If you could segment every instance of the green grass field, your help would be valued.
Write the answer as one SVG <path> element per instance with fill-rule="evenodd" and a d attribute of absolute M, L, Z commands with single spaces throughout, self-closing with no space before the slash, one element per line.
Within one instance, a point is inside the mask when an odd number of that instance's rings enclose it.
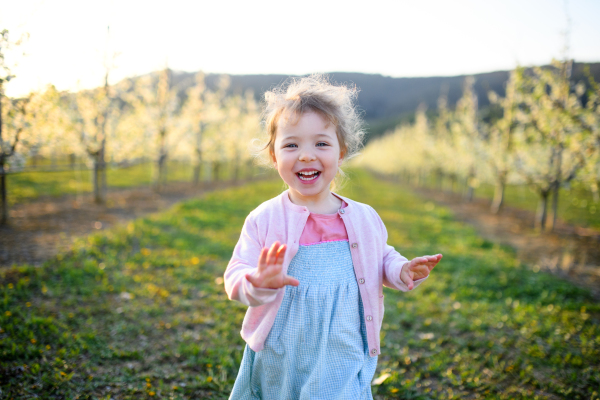
<path fill-rule="evenodd" d="M 87 237 L 71 250 L 48 261 L 43 267 L 20 266 L 1 271 L 0 277 L 0 383 L 2 398 L 137 399 L 163 398 L 168 399 L 227 398 L 236 376 L 244 344 L 239 335 L 245 307 L 227 299 L 221 278 L 247 213 L 263 201 L 281 192 L 282 182 L 272 180 L 221 191 L 177 205 L 168 211 Z M 520 264 L 511 250 L 479 238 L 472 228 L 454 220 L 449 211 L 358 171 L 342 193 L 375 207 L 387 225 L 390 243 L 408 257 L 441 252 L 445 257 L 422 287 L 408 294 L 385 289 L 386 311 L 382 334 L 382 350 L 376 375 L 389 374 L 387 380 L 372 389 L 376 398 L 429 399 L 600 399 L 600 306 L 587 292 L 557 278 Z"/>
<path fill-rule="evenodd" d="M 591 192 L 585 189 L 578 184 L 574 184 L 568 189 L 561 189 L 559 196 L 558 216 L 565 221 L 575 225 L 600 229 L 600 202 L 595 201 Z M 538 195 L 526 185 L 508 185 L 505 196 L 505 202 L 509 206 L 532 211 L 536 211 L 539 199 Z M 476 196 L 492 200 L 494 193 L 494 188 L 492 185 L 482 184 L 476 191 Z M 550 199 L 549 207 L 552 204 Z"/>
<path fill-rule="evenodd" d="M 56 172 L 25 172 L 7 175 L 8 203 L 11 205 L 33 200 L 46 196 L 55 197 L 70 195 L 86 194 L 92 192 L 92 172 L 87 170 L 72 170 Z M 112 168 L 107 170 L 107 183 L 110 188 L 127 188 L 139 186 L 147 186 L 153 183 L 153 163 L 144 163 L 125 168 Z M 168 182 L 193 182 L 193 166 L 187 163 L 169 162 L 167 166 L 167 174 Z M 220 172 L 220 179 L 230 179 L 233 175 L 231 169 L 227 165 L 223 165 Z M 208 164 L 203 168 L 202 181 L 212 180 L 211 173 Z"/>
<path fill-rule="evenodd" d="M 595 200 L 591 191 L 586 189 L 582 184 L 575 182 L 568 188 L 561 189 L 559 196 L 559 201 L 558 214 L 559 218 L 571 224 L 579 226 L 600 229 L 600 202 Z M 516 185 L 507 185 L 505 192 L 505 205 L 507 206 L 536 212 L 539 202 L 539 196 L 533 189 L 526 185 Z M 486 183 L 482 183 L 475 189 L 475 198 L 489 200 L 490 206 L 494 195 L 494 186 Z M 440 190 L 439 183 L 432 176 L 426 182 L 427 187 L 433 189 Z M 444 180 L 441 190 L 452 191 L 452 186 L 450 181 Z M 551 213 L 552 201 L 552 196 L 550 196 L 549 205 L 549 213 Z M 463 187 L 459 188 L 455 186 L 454 191 L 467 190 Z"/>

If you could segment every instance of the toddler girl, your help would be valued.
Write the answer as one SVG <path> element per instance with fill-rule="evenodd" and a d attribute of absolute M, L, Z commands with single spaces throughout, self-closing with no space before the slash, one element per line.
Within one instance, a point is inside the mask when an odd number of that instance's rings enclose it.
<path fill-rule="evenodd" d="M 330 188 L 342 162 L 356 153 L 362 141 L 361 121 L 352 102 L 357 92 L 344 86 L 331 85 L 324 77 L 312 75 L 266 93 L 266 124 L 270 159 L 289 188 L 278 196 L 263 203 L 249 214 L 224 276 L 228 297 L 249 306 L 242 325 L 241 335 L 247 343 L 240 369 L 230 399 L 372 399 L 371 384 L 380 350 L 380 329 L 384 311 L 382 285 L 407 292 L 420 285 L 443 255 L 419 257 L 409 261 L 388 244 L 386 228 L 373 208 L 333 193 Z"/>

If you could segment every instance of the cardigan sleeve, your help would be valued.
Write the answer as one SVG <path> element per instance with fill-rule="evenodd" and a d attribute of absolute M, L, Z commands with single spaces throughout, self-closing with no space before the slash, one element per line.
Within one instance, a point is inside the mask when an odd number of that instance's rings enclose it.
<path fill-rule="evenodd" d="M 275 300 L 277 294 L 280 289 L 258 288 L 246 279 L 246 275 L 254 272 L 257 268 L 258 260 L 263 246 L 261 245 L 257 226 L 251 213 L 245 221 L 240 238 L 234 249 L 232 257 L 229 262 L 224 275 L 224 282 L 226 291 L 229 299 L 238 301 L 246 305 L 253 307 L 269 303 Z"/>
<path fill-rule="evenodd" d="M 408 286 L 401 280 L 400 275 L 403 267 L 409 263 L 408 259 L 400 254 L 395 248 L 387 243 L 388 235 L 387 230 L 383 222 L 375 210 L 369 206 L 374 214 L 380 228 L 382 236 L 383 285 L 390 288 L 403 291 L 405 292 L 409 290 Z M 427 277 L 413 281 L 413 289 L 420 285 L 428 276 Z"/>

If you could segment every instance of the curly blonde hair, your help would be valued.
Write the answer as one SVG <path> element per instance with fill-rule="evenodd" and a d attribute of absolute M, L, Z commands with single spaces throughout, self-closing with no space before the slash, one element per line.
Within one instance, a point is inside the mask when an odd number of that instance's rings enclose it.
<path fill-rule="evenodd" d="M 284 83 L 265 93 L 265 106 L 263 115 L 268 141 L 262 150 L 268 150 L 271 157 L 274 153 L 274 143 L 280 118 L 285 112 L 298 118 L 304 113 L 311 111 L 319 114 L 335 126 L 342 156 L 346 160 L 357 155 L 362 145 L 364 134 L 362 119 L 355 104 L 358 92 L 358 88 L 332 84 L 327 76 L 320 74 L 313 74 L 307 77 L 289 79 Z"/>

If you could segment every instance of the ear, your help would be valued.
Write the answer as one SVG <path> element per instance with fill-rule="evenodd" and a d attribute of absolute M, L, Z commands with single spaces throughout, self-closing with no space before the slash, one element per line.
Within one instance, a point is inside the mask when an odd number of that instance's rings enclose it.
<path fill-rule="evenodd" d="M 338 162 L 338 166 L 341 166 L 342 162 L 343 164 L 344 157 L 345 155 L 343 151 L 340 151 L 340 156 Z"/>
<path fill-rule="evenodd" d="M 276 168 L 277 165 L 277 162 L 274 152 L 270 151 L 269 151 L 271 159 L 271 160 Z"/>

